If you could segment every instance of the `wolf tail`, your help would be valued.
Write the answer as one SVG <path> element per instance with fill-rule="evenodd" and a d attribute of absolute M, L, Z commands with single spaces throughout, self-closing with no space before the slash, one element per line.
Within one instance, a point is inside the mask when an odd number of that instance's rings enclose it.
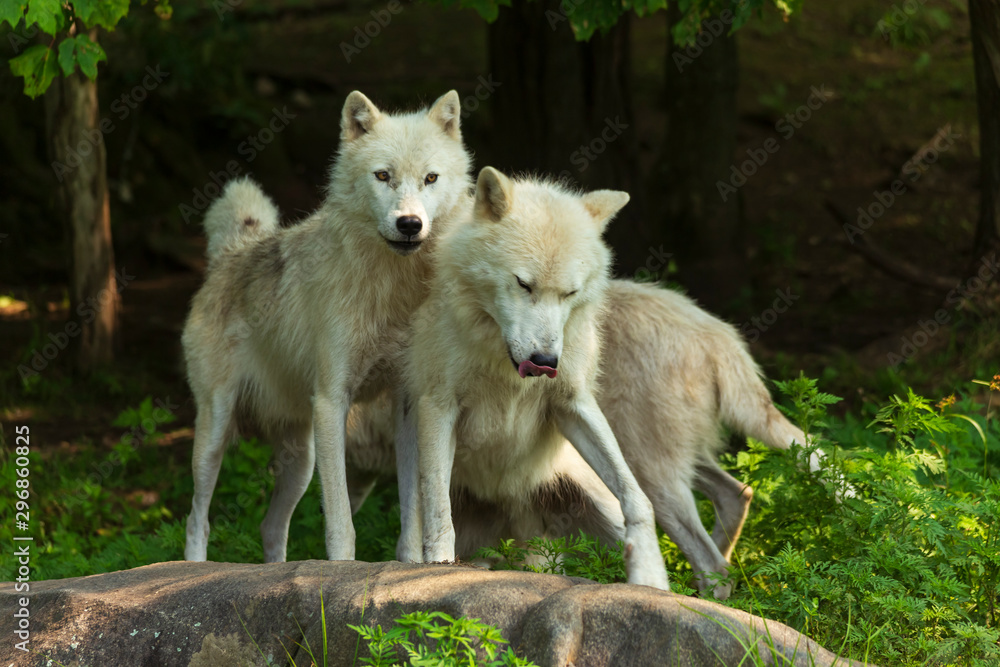
<path fill-rule="evenodd" d="M 207 254 L 210 263 L 224 253 L 245 243 L 274 233 L 279 227 L 279 211 L 273 202 L 251 178 L 244 177 L 228 182 L 220 197 L 213 202 L 205 214 L 204 224 L 208 239 Z"/>
<path fill-rule="evenodd" d="M 802 445 L 807 444 L 805 434 L 788 420 L 775 406 L 764 383 L 761 371 L 750 355 L 745 342 L 737 337 L 737 346 L 726 345 L 728 352 L 718 370 L 719 399 L 721 420 L 728 428 L 760 441 L 772 448 L 788 449 L 793 442 Z M 810 469 L 817 470 L 822 453 L 817 451 L 810 456 Z"/>

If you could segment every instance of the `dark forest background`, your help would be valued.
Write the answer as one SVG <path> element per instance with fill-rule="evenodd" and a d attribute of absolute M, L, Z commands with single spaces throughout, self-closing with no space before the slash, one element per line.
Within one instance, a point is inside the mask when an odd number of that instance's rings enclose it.
<path fill-rule="evenodd" d="M 462 131 L 479 167 L 547 173 L 580 187 L 626 189 L 632 201 L 608 231 L 618 275 L 686 291 L 743 333 L 772 385 L 776 400 L 830 452 L 830 469 L 813 476 L 789 457 L 735 437 L 722 464 L 756 492 L 735 560 L 744 579 L 729 604 L 791 624 L 826 644 L 884 664 L 996 664 L 998 646 L 1000 423 L 995 419 L 1000 395 L 1000 0 L 693 1 L 515 0 L 501 7 L 493 0 L 316 0 L 94 1 L 0 0 L 0 231 L 0 477 L 14 486 L 13 428 L 30 428 L 34 579 L 79 576 L 181 558 L 193 486 L 190 461 L 195 409 L 181 363 L 180 331 L 205 269 L 201 213 L 231 176 L 251 174 L 278 203 L 288 225 L 316 208 L 338 140 L 342 104 L 351 90 L 360 90 L 384 109 L 414 109 L 455 88 L 463 99 Z M 213 505 L 212 561 L 261 562 L 259 529 L 273 484 L 266 443 L 242 440 L 224 461 Z M 390 560 L 399 528 L 398 495 L 391 479 L 382 481 L 355 519 L 360 560 Z M 292 519 L 290 559 L 325 557 L 316 479 Z M 675 592 L 690 593 L 692 571 L 666 538 L 661 545 Z M 859 493 L 845 502 L 833 489 L 846 478 Z M 605 563 L 587 577 L 615 580 Z M 711 526 L 712 506 L 702 499 L 703 519 Z M 13 496 L 0 494 L 0 509 L 12 508 Z M 14 530 L 0 523 L 0 543 Z M 5 559 L 0 579 L 14 576 Z"/>

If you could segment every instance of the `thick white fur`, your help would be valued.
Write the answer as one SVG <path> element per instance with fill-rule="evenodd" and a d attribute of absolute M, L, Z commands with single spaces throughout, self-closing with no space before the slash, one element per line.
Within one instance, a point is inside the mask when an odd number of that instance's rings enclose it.
<path fill-rule="evenodd" d="M 726 429 L 758 439 L 771 447 L 786 449 L 792 442 L 805 443 L 804 434 L 775 409 L 755 363 L 736 329 L 703 310 L 687 296 L 658 286 L 613 279 L 608 288 L 605 310 L 601 314 L 602 345 L 598 402 L 637 481 L 652 502 L 658 523 L 686 556 L 697 573 L 699 587 L 723 599 L 731 592 L 727 585 L 712 586 L 707 573 L 727 574 L 730 555 L 740 534 L 752 497 L 752 489 L 719 468 L 715 457 L 726 446 Z M 459 556 L 468 557 L 481 547 L 511 536 L 521 539 L 544 533 L 574 533 L 581 528 L 601 535 L 599 518 L 585 504 L 570 502 L 557 503 L 569 483 L 600 497 L 603 486 L 570 447 L 559 470 L 564 482 L 532 497 L 536 505 L 515 510 L 485 501 L 496 496 L 497 478 L 479 479 L 458 490 L 457 477 L 451 485 L 457 501 L 453 509 Z M 717 518 L 711 536 L 704 530 L 695 508 L 691 488 L 704 492 L 713 502 Z M 372 452 L 392 448 L 392 439 L 369 429 L 358 432 L 358 447 L 366 452 L 366 462 L 378 459 Z M 391 425 L 391 414 L 385 404 L 365 414 L 365 418 Z M 474 466 L 484 454 L 480 449 L 467 462 Z M 392 465 L 383 463 L 382 472 L 392 472 Z"/>
<path fill-rule="evenodd" d="M 210 263 L 226 252 L 234 250 L 238 247 L 246 247 L 266 236 L 273 234 L 279 229 L 279 211 L 271 199 L 264 194 L 256 183 L 247 176 L 228 183 L 221 197 L 210 206 L 205 216 L 204 224 L 208 241 L 207 256 Z"/>
<path fill-rule="evenodd" d="M 452 485 L 502 506 L 522 533 L 546 533 L 545 519 L 536 509 L 539 493 L 570 477 L 582 481 L 588 507 L 599 515 L 606 537 L 625 539 L 628 582 L 668 589 L 655 531 L 653 509 L 628 467 L 595 397 L 601 339 L 599 325 L 608 283 L 610 252 L 600 238 L 608 221 L 629 199 L 624 192 L 600 191 L 579 195 L 548 183 L 528 179 L 513 181 L 487 166 L 478 178 L 472 221 L 447 231 L 439 244 L 430 296 L 414 317 L 412 340 L 406 362 L 407 384 L 416 411 L 421 518 L 410 503 L 403 503 L 404 534 L 422 518 L 423 558 L 429 561 L 451 561 L 457 554 L 449 494 Z M 558 357 L 557 377 L 520 377 L 516 366 L 536 354 Z M 413 443 L 409 438 L 397 438 L 400 449 Z"/>
<path fill-rule="evenodd" d="M 315 214 L 290 228 L 278 229 L 273 205 L 251 181 L 232 182 L 206 215 L 210 260 L 207 281 L 195 297 L 182 337 L 189 379 L 197 406 L 193 460 L 195 492 L 187 524 L 186 559 L 205 560 L 209 532 L 208 509 L 226 443 L 246 424 L 261 432 L 276 448 L 276 484 L 274 497 L 261 529 L 266 561 L 284 561 L 289 518 L 312 476 L 314 455 L 321 477 L 328 557 L 351 560 L 356 552 L 345 466 L 345 425 L 352 402 L 368 400 L 395 382 L 395 367 L 413 310 L 425 299 L 432 247 L 449 225 L 468 213 L 470 156 L 463 147 L 459 127 L 460 100 L 453 90 L 436 101 L 429 110 L 403 114 L 385 114 L 359 92 L 350 93 L 343 109 L 341 143 L 325 200 Z M 422 230 L 408 239 L 422 245 L 389 245 L 407 240 L 394 225 L 399 216 L 419 217 Z M 242 237 L 245 216 L 260 221 L 260 232 Z"/>
<path fill-rule="evenodd" d="M 787 448 L 793 441 L 804 445 L 805 436 L 776 409 L 745 344 L 735 328 L 703 310 L 682 294 L 657 286 L 617 280 L 611 284 L 603 327 L 604 337 L 599 402 L 636 477 L 653 504 L 658 523 L 684 553 L 698 576 L 697 583 L 703 592 L 711 586 L 706 573 L 727 574 L 730 555 L 741 530 L 753 491 L 726 473 L 717 465 L 716 456 L 727 444 L 723 427 L 759 440 L 772 447 Z M 691 488 L 702 490 L 714 502 L 716 523 L 710 539 L 698 515 Z M 714 586 L 715 596 L 725 599 L 731 591 L 727 585 Z"/>
<path fill-rule="evenodd" d="M 683 551 L 696 571 L 725 573 L 752 497 L 752 490 L 721 470 L 714 457 L 724 445 L 722 425 L 781 449 L 805 439 L 772 405 L 756 366 L 735 329 L 700 309 L 693 301 L 672 291 L 621 281 L 610 282 L 608 308 L 601 316 L 603 334 L 599 403 L 637 480 L 653 503 L 658 522 Z M 572 447 L 562 447 L 554 465 L 562 481 L 585 489 L 601 508 L 594 512 L 589 505 L 553 503 L 553 497 L 566 493 L 565 484 L 546 487 L 534 496 L 524 494 L 518 508 L 487 503 L 474 486 L 459 489 L 454 518 L 458 534 L 458 554 L 466 556 L 504 536 L 525 539 L 537 534 L 586 530 L 618 540 L 615 531 L 623 520 L 615 499 Z M 232 182 L 206 215 L 210 263 L 232 251 L 241 252 L 278 228 L 277 209 L 250 180 Z M 358 509 L 378 475 L 394 469 L 392 412 L 384 395 L 376 402 L 354 405 L 349 412 L 347 442 L 348 493 L 352 511 Z M 279 448 L 276 455 L 279 484 L 263 529 L 268 560 L 282 560 L 289 517 L 311 473 L 312 453 L 298 441 L 309 439 L 302 426 L 275 420 L 268 431 Z M 204 538 L 189 538 L 187 556 L 203 554 L 207 539 L 207 509 L 222 453 L 203 444 L 200 457 L 210 459 L 200 467 L 196 444 L 195 471 L 202 497 Z M 206 325 L 188 324 L 192 341 L 208 327 L 231 326 L 240 329 L 237 339 L 244 337 L 255 320 L 245 315 L 234 321 L 202 307 Z M 693 512 L 692 486 L 707 494 L 716 508 L 716 522 L 710 539 Z M 367 198 L 375 210 L 370 219 L 381 231 L 398 205 L 378 199 L 387 192 L 377 189 Z M 408 491 L 402 483 L 416 472 L 415 452 L 408 461 L 401 451 L 399 462 L 402 502 L 416 512 L 415 489 Z M 197 369 L 204 365 L 203 376 L 230 365 L 209 363 L 217 348 L 208 347 L 203 354 L 188 353 L 193 388 Z M 422 545 L 418 526 L 400 539 L 400 559 L 421 560 Z M 344 106 L 364 121 L 375 117 L 362 95 Z M 236 288 L 235 281 L 216 279 L 217 304 Z M 211 407 L 199 402 L 199 423 L 211 424 Z M 358 127 L 345 121 L 345 139 L 357 138 Z M 230 432 L 213 435 L 228 441 L 234 434 L 232 419 L 226 418 Z M 492 478 L 484 480 L 485 496 L 493 497 Z M 270 316 L 276 304 L 268 302 L 261 315 Z M 724 598 L 729 588 L 716 586 L 714 593 Z M 453 178 L 451 187 L 457 191 L 466 186 Z M 702 575 L 697 581 L 703 590 L 710 584 Z M 211 381 L 201 393 L 213 394 Z M 545 382 L 544 377 L 524 381 Z M 248 217 L 259 224 L 245 224 Z"/>

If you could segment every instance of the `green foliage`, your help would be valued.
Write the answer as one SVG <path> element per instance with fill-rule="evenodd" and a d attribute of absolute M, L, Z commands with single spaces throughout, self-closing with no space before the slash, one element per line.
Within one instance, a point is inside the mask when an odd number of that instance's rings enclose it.
<path fill-rule="evenodd" d="M 73 73 L 75 65 L 79 65 L 82 72 L 90 79 L 95 79 L 97 74 L 97 62 L 107 62 L 106 55 L 101 47 L 84 34 L 65 39 L 59 44 L 58 51 L 59 64 L 65 76 L 69 76 Z"/>
<path fill-rule="evenodd" d="M 54 38 L 48 43 L 33 45 L 9 61 L 12 73 L 24 79 L 24 93 L 34 99 L 46 91 L 60 71 L 67 77 L 73 74 L 78 67 L 91 81 L 97 77 L 97 63 L 107 60 L 104 50 L 88 36 L 87 32 L 95 27 L 112 31 L 128 13 L 130 0 L 74 0 L 68 3 L 57 0 L 0 0 L 0 25 L 5 23 L 15 30 L 23 21 L 25 28 L 36 24 L 40 31 Z M 156 0 L 156 15 L 168 19 L 172 11 L 168 0 Z"/>
<path fill-rule="evenodd" d="M 129 5 L 129 0 L 73 0 L 72 7 L 77 18 L 89 27 L 99 26 L 112 31 L 119 21 L 128 13 Z M 38 0 L 29 0 L 33 3 Z"/>
<path fill-rule="evenodd" d="M 161 435 L 158 431 L 159 425 L 173 422 L 177 418 L 164 407 L 154 407 L 152 397 L 146 397 L 137 408 L 129 408 L 120 413 L 112 423 L 113 426 L 131 429 L 133 435 L 140 436 L 143 444 L 154 444 L 160 439 Z"/>
<path fill-rule="evenodd" d="M 579 41 L 587 41 L 597 32 L 605 32 L 616 25 L 623 13 L 633 12 L 640 18 L 668 8 L 668 0 L 562 0 L 560 8 L 547 10 L 544 18 L 552 28 L 568 21 Z M 673 38 L 677 44 L 691 45 L 702 30 L 702 22 L 725 11 L 731 12 L 730 26 L 732 30 L 740 29 L 753 15 L 762 12 L 765 0 L 678 0 L 681 19 L 673 29 Z M 501 6 L 510 6 L 510 0 L 430 0 L 445 7 L 458 7 L 475 10 L 488 22 L 496 21 Z M 802 0 L 772 0 L 774 6 L 786 16 L 796 13 L 801 9 Z"/>
<path fill-rule="evenodd" d="M 837 398 L 819 390 L 817 381 L 801 376 L 777 384 L 788 400 L 786 412 L 810 433 L 810 446 L 785 453 L 751 441 L 745 451 L 722 457 L 723 464 L 755 489 L 754 502 L 733 559 L 737 587 L 728 605 L 784 622 L 852 658 L 884 665 L 996 665 L 1000 659 L 997 598 L 1000 593 L 1000 424 L 983 411 L 1000 401 L 1000 377 L 971 386 L 980 392 L 932 402 L 906 388 L 863 416 L 831 417 L 825 411 Z M 39 555 L 32 562 L 34 580 L 91 574 L 182 558 L 192 487 L 188 454 L 169 456 L 158 433 L 169 419 L 148 399 L 120 414 L 114 423 L 130 435 L 111 450 L 84 441 L 57 466 L 33 452 L 31 512 Z M 259 530 L 273 487 L 269 446 L 250 439 L 226 454 L 213 501 L 209 559 L 236 562 L 261 562 Z M 556 540 L 507 541 L 476 555 L 500 561 L 498 567 L 579 576 L 605 583 L 625 581 L 621 549 L 582 535 Z M 473 625 L 425 615 L 391 629 L 357 629 L 372 650 L 366 664 L 438 665 L 438 650 L 484 649 Z M 389 484 L 379 488 L 355 516 L 360 560 L 392 560 L 399 524 L 397 491 Z M 291 560 L 324 557 L 323 524 L 317 480 L 313 480 L 293 519 L 288 551 Z M 664 538 L 661 542 L 674 593 L 688 594 L 693 573 L 677 547 Z M 827 455 L 817 472 L 804 465 L 804 455 L 819 446 Z M 14 467 L 5 447 L 0 454 L 0 474 L 9 485 Z M 711 526 L 712 505 L 701 501 L 702 519 Z M 4 561 L 0 577 L 10 580 L 14 570 Z M 10 539 L 10 525 L 0 525 L 0 541 Z"/>
<path fill-rule="evenodd" d="M 113 421 L 123 435 L 110 449 L 85 440 L 74 443 L 71 457 L 64 451 L 31 454 L 31 531 L 38 551 L 32 561 L 32 580 L 41 580 L 90 575 L 183 558 L 186 535 L 185 522 L 193 491 L 189 449 L 185 446 L 178 457 L 163 445 L 162 428 L 176 417 L 148 397 L 137 406 L 126 409 Z M 223 562 L 262 562 L 263 555 L 259 531 L 275 482 L 269 468 L 271 447 L 250 439 L 226 452 L 213 498 L 208 559 Z M 398 493 L 394 485 L 383 485 L 372 494 L 355 517 L 358 559 L 378 562 L 393 559 L 399 524 Z M 291 561 L 325 557 L 324 530 L 317 479 L 314 478 L 294 517 L 290 535 L 288 556 Z M 15 466 L 10 447 L 0 446 L 0 481 L 13 488 Z M 0 562 L 0 580 L 12 581 L 17 563 L 7 559 Z M 0 540 L 11 541 L 12 523 L 0 523 Z"/>
<path fill-rule="evenodd" d="M 826 413 L 827 406 L 840 402 L 842 398 L 826 393 L 820 392 L 817 387 L 819 381 L 806 377 L 800 372 L 799 377 L 788 381 L 778 381 L 774 383 L 780 392 L 791 400 L 793 406 L 789 409 L 779 405 L 779 409 L 797 423 L 808 438 L 816 428 L 824 428 L 828 425 L 824 420 Z"/>
<path fill-rule="evenodd" d="M 958 426 L 934 410 L 927 399 L 916 395 L 912 389 L 908 389 L 906 400 L 895 395 L 889 398 L 889 404 L 880 409 L 869 427 L 879 424 L 883 425 L 877 432 L 893 434 L 894 442 L 903 445 L 915 446 L 914 437 L 922 432 L 927 434 L 944 433 L 954 433 L 961 430 Z"/>
<path fill-rule="evenodd" d="M 496 569 L 510 569 L 588 578 L 599 583 L 612 583 L 625 581 L 626 577 L 623 555 L 623 545 L 620 541 L 613 547 L 604 545 L 596 539 L 581 532 L 578 536 L 549 539 L 538 537 L 530 539 L 525 546 L 521 546 L 513 539 L 503 540 L 497 547 L 486 547 L 477 552 L 476 558 L 497 561 Z"/>
<path fill-rule="evenodd" d="M 1000 533 L 994 517 L 1000 516 L 1000 483 L 977 474 L 981 431 L 989 446 L 997 449 L 1000 438 L 996 423 L 982 423 L 970 417 L 935 412 L 926 400 L 909 391 L 905 400 L 894 396 L 871 424 L 892 440 L 828 458 L 818 478 L 789 458 L 755 443 L 736 457 L 735 465 L 755 491 L 755 504 L 734 559 L 749 583 L 730 600 L 731 605 L 799 627 L 827 646 L 844 644 L 844 651 L 854 658 L 870 657 L 875 663 L 899 665 L 988 665 L 999 660 L 996 599 L 1000 590 Z M 792 393 L 796 386 L 782 383 L 801 415 L 807 415 L 815 426 L 824 422 L 829 398 L 816 392 Z M 816 439 L 828 453 L 832 446 L 817 434 Z M 843 492 L 848 484 L 854 496 Z"/>
<path fill-rule="evenodd" d="M 25 50 L 20 56 L 10 60 L 11 71 L 14 75 L 23 77 L 25 81 L 25 94 L 32 98 L 38 97 L 45 92 L 59 71 L 56 53 L 49 47 L 42 45 L 35 45 Z"/>
<path fill-rule="evenodd" d="M 751 440 L 746 451 L 723 457 L 723 463 L 755 490 L 754 503 L 733 560 L 735 575 L 743 583 L 725 604 L 786 623 L 851 658 L 886 665 L 959 665 L 971 667 L 1000 664 L 998 597 L 1000 589 L 1000 483 L 986 457 L 1000 458 L 1000 426 L 978 414 L 983 405 L 972 397 L 944 399 L 934 411 L 929 401 L 908 390 L 905 399 L 893 396 L 869 425 L 852 417 L 837 419 L 827 416 L 827 408 L 841 399 L 818 390 L 818 381 L 801 376 L 776 384 L 792 405 L 784 409 L 810 436 L 810 446 L 783 453 Z M 595 539 L 582 534 L 574 540 L 531 540 L 524 546 L 509 540 L 476 556 L 500 561 L 498 567 L 587 577 L 603 583 L 626 580 L 620 549 L 594 553 L 601 548 Z M 692 572 L 675 544 L 660 538 L 674 593 L 687 594 Z M 818 471 L 809 471 L 805 456 L 820 447 L 826 454 Z M 700 508 L 707 526 L 712 526 L 712 505 L 704 500 Z M 847 449 L 837 448 L 825 434 L 830 431 Z M 991 384 L 991 395 L 1000 390 L 999 376 Z M 748 654 L 750 665 L 760 656 Z M 952 407 L 972 414 L 949 412 Z"/>
<path fill-rule="evenodd" d="M 66 25 L 66 19 L 59 0 L 31 0 L 27 5 L 25 20 L 27 25 L 37 23 L 41 31 L 52 36 Z"/>
<path fill-rule="evenodd" d="M 443 612 L 415 612 L 401 616 L 395 622 L 395 627 L 385 632 L 380 626 L 348 625 L 365 641 L 369 655 L 360 659 L 360 664 L 376 667 L 395 667 L 403 664 L 412 667 L 534 667 L 534 663 L 518 657 L 511 648 L 503 649 L 500 644 L 507 644 L 498 629 L 477 619 L 462 617 L 456 619 Z M 397 661 L 401 652 L 406 662 Z"/>
<path fill-rule="evenodd" d="M 109 451 L 87 442 L 80 443 L 73 457 L 60 457 L 60 465 L 55 466 L 34 451 L 31 457 L 31 527 L 38 556 L 32 560 L 32 580 L 69 577 L 119 570 L 182 557 L 185 534 L 183 523 L 173 522 L 174 513 L 164 501 L 176 493 L 176 479 L 190 473 L 186 462 L 162 461 L 162 451 L 153 445 L 159 436 L 157 426 L 173 421 L 175 417 L 166 410 L 152 407 L 152 399 L 147 398 L 138 408 L 126 410 L 116 419 L 116 425 L 132 429 Z M 15 463 L 5 447 L 0 455 L 0 479 L 12 483 Z M 10 580 L 14 566 L 5 561 L 0 570 L 0 579 Z M 9 526 L 0 526 L 0 539 L 8 539 Z"/>
<path fill-rule="evenodd" d="M 5 22 L 13 26 L 17 25 L 25 13 L 27 6 L 26 0 L 0 0 L 0 23 Z"/>
<path fill-rule="evenodd" d="M 876 32 L 891 43 L 894 47 L 906 47 L 911 48 L 925 46 L 931 43 L 933 37 L 949 30 L 953 27 L 953 21 L 948 11 L 943 7 L 917 3 L 896 2 L 883 14 L 876 27 Z M 950 4 L 959 11 L 966 12 L 966 4 L 958 0 L 951 0 Z M 929 55 L 924 51 L 923 56 Z"/>

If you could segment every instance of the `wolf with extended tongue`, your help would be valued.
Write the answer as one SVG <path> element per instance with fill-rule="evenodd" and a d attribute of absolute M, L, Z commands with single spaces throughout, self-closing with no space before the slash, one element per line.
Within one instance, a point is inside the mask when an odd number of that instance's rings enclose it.
<path fill-rule="evenodd" d="M 610 251 L 600 238 L 608 222 L 629 200 L 627 193 L 603 190 L 580 195 L 554 184 L 532 179 L 513 180 L 486 166 L 479 175 L 471 220 L 450 230 L 440 240 L 429 298 L 415 315 L 405 367 L 417 448 L 420 503 L 403 503 L 403 538 L 422 522 L 422 559 L 430 562 L 455 560 L 455 539 L 449 492 L 454 487 L 503 506 L 516 538 L 551 535 L 566 524 L 537 507 L 542 494 L 571 479 L 581 495 L 578 506 L 587 515 L 578 523 L 607 541 L 624 540 L 628 582 L 668 589 L 667 578 L 657 539 L 652 505 L 639 487 L 595 398 L 601 340 L 599 322 L 609 281 Z M 403 437 L 397 446 L 413 447 L 413 440 Z"/>

